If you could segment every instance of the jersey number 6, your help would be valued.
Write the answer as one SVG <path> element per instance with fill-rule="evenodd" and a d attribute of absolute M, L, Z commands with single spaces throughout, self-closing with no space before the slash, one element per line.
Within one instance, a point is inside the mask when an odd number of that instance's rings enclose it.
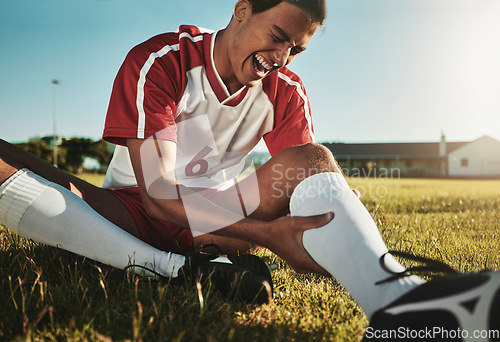
<path fill-rule="evenodd" d="M 214 149 L 206 145 L 200 152 L 196 154 L 192 160 L 186 165 L 185 172 L 186 176 L 190 177 L 195 176 L 199 176 L 204 174 L 208 171 L 209 165 L 207 161 L 204 158 Z"/>

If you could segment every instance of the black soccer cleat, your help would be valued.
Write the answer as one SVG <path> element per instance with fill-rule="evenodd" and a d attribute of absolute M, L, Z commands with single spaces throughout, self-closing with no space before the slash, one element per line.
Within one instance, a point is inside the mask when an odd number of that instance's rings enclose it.
<path fill-rule="evenodd" d="M 456 272 L 442 277 L 435 278 L 411 291 L 390 304 L 374 313 L 363 339 L 367 341 L 500 341 L 500 273 L 487 271 L 477 273 L 461 274 Z M 409 257 L 414 260 L 425 261 L 429 259 L 415 257 Z M 439 262 L 431 261 L 434 265 L 432 270 Z M 422 271 L 426 266 L 416 268 Z M 408 275 L 406 271 L 401 276 Z M 404 253 L 392 253 L 401 255 Z"/>
<path fill-rule="evenodd" d="M 215 289 L 228 298 L 237 298 L 248 303 L 262 304 L 271 302 L 273 295 L 273 283 L 270 271 L 270 267 L 264 260 L 257 256 L 248 254 L 237 256 L 221 256 L 219 247 L 213 244 L 209 244 L 202 247 L 195 255 L 186 257 L 185 265 L 180 268 L 178 272 L 178 276 L 174 278 L 167 278 L 155 271 L 139 265 L 130 265 L 126 268 L 138 268 L 149 272 L 157 276 L 160 280 L 165 279 L 172 283 L 177 284 L 187 283 L 192 284 L 199 282 L 203 286 L 208 286 L 210 283 Z M 206 251 L 210 249 L 215 249 L 211 254 Z"/>
<path fill-rule="evenodd" d="M 257 256 L 248 254 L 237 256 L 232 256 L 222 257 L 217 254 L 206 254 L 198 252 L 195 256 L 186 258 L 186 264 L 179 271 L 179 276 L 171 280 L 175 282 L 187 281 L 192 283 L 199 281 L 203 286 L 209 282 L 214 286 L 217 291 L 230 298 L 237 298 L 246 302 L 260 304 L 269 303 L 273 297 L 273 284 L 269 266 L 262 259 Z M 208 244 L 205 248 L 214 246 Z"/>

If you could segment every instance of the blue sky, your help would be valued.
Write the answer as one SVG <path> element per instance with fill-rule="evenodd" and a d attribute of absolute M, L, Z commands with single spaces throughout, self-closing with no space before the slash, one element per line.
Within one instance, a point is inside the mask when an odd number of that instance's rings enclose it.
<path fill-rule="evenodd" d="M 391 142 L 438 141 L 442 130 L 449 141 L 473 140 L 485 134 L 500 139 L 500 0 L 328 0 L 329 10 L 325 28 L 311 40 L 307 52 L 295 59 L 290 68 L 302 77 L 310 98 L 317 141 L 366 142 Z M 235 0 L 186 0 L 180 1 L 158 0 L 22 0 L 1 0 L 0 5 L 0 137 L 11 142 L 23 141 L 41 134 L 51 134 L 53 109 L 53 79 L 61 80 L 62 84 L 57 86 L 57 131 L 63 135 L 100 138 L 114 77 L 127 52 L 135 45 L 159 33 L 175 30 L 181 24 L 192 24 L 213 29 L 224 27 L 230 19 Z"/>

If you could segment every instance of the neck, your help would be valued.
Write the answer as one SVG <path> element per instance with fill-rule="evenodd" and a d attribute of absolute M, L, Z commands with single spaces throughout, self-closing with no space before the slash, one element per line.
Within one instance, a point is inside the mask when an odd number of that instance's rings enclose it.
<path fill-rule="evenodd" d="M 237 92 L 242 86 L 242 85 L 238 80 L 232 70 L 230 59 L 229 60 L 230 46 L 229 42 L 230 40 L 230 32 L 227 28 L 218 32 L 215 40 L 214 53 L 214 61 L 216 69 L 219 75 L 224 83 L 230 94 Z"/>

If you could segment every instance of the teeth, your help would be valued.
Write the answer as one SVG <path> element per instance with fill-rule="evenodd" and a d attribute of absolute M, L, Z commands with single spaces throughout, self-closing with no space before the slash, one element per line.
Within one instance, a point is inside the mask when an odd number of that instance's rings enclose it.
<path fill-rule="evenodd" d="M 255 56 L 258 61 L 266 70 L 270 70 L 272 68 L 269 64 L 268 65 L 265 61 L 263 57 L 258 54 L 255 55 Z"/>

